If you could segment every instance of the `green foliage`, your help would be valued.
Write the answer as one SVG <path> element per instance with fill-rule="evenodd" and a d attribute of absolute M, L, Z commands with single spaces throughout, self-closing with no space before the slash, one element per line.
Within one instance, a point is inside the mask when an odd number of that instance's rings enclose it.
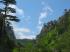
<path fill-rule="evenodd" d="M 55 23 L 53 23 L 53 26 L 51 22 L 46 26 L 50 26 L 49 27 L 48 29 L 47 27 L 48 31 L 46 33 L 44 28 L 44 32 L 39 35 L 38 34 L 37 42 L 37 46 L 38 44 L 37 48 L 40 44 L 40 49 L 42 46 L 42 50 L 44 49 L 43 48 L 47 50 L 46 52 L 70 52 L 69 48 L 70 50 L 70 41 L 69 43 L 70 37 L 70 29 L 69 31 L 70 25 L 70 11 L 68 10 L 69 11 L 65 11 L 64 15 L 60 17 L 58 21 Z M 50 24 L 51 26 L 48 25 Z M 49 31 L 49 29 L 50 29 L 50 30 Z M 42 52 L 43 52 L 44 51 L 42 51 Z"/>
<path fill-rule="evenodd" d="M 65 10 L 64 15 L 61 16 L 61 17 L 59 17 L 59 19 L 56 21 L 55 19 L 54 21 L 51 21 L 46 24 L 46 22 L 43 27 L 40 33 L 37 37 L 35 41 L 33 41 L 34 43 L 31 42 L 31 41 L 28 41 L 26 40 L 24 41 L 23 39 L 21 42 L 22 43 L 23 40 L 24 44 L 21 44 L 25 46 L 22 49 L 20 48 L 21 49 L 20 52 L 70 52 L 70 10 Z M 26 42 L 27 41 L 27 42 Z M 21 50 L 22 50 L 22 51 Z"/>

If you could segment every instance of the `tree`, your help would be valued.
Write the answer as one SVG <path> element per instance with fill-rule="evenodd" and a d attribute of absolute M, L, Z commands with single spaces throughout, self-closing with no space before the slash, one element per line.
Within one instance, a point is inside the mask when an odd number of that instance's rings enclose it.
<path fill-rule="evenodd" d="M 1 21 L 0 21 L 0 41 L 1 43 L 0 43 L 2 45 L 3 48 L 1 49 L 2 51 L 1 52 L 10 52 L 9 50 L 7 50 L 8 48 L 11 49 L 11 48 L 9 48 L 10 45 L 13 44 L 13 42 L 10 44 L 11 40 L 10 41 L 7 35 L 11 35 L 8 33 L 8 31 L 11 31 L 12 29 L 9 29 L 10 26 L 10 21 L 16 21 L 16 22 L 19 22 L 19 19 L 16 16 L 13 16 L 13 15 L 9 15 L 9 13 L 16 13 L 16 10 L 14 8 L 9 7 L 9 5 L 16 5 L 16 1 L 15 0 L 2 0 L 0 2 L 1 3 L 5 5 L 5 7 L 3 9 L 0 9 L 0 19 Z M 7 29 L 9 29 L 7 32 Z M 9 20 L 11 20 L 9 21 Z M 8 44 L 9 43 L 9 45 Z M 13 35 L 13 34 L 12 35 Z M 5 48 L 5 49 L 4 49 Z"/>
<path fill-rule="evenodd" d="M 9 15 L 10 11 L 12 13 L 16 13 L 15 9 L 8 6 L 11 4 L 13 5 L 14 4 L 15 6 L 16 2 L 15 0 L 3 0 L 1 1 L 0 2 L 4 4 L 6 6 L 2 9 L 0 9 L 0 13 L 2 13 L 3 21 L 3 26 L 2 24 L 3 28 L 2 26 L 3 30 L 2 28 L 3 32 L 4 32 L 5 27 L 4 26 L 10 23 L 9 22 L 8 20 L 14 21 L 18 22 L 20 20 L 15 16 Z M 7 24 L 7 22 L 8 22 L 8 23 Z"/>

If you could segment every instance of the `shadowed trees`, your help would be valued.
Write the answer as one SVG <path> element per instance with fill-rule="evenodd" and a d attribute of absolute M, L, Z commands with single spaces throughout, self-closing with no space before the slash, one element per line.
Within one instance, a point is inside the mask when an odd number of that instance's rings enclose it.
<path fill-rule="evenodd" d="M 16 1 L 14 0 L 1 0 L 0 3 L 2 3 L 5 7 L 1 9 L 0 10 L 0 51 L 3 52 L 11 52 L 14 45 L 14 40 L 12 39 L 15 39 L 13 29 L 11 25 L 10 27 L 10 21 L 14 21 L 19 22 L 19 20 L 16 16 L 8 14 L 10 13 L 13 14 L 11 13 L 16 13 L 16 10 L 8 5 L 16 5 Z M 11 38 L 12 37 L 14 38 Z"/>

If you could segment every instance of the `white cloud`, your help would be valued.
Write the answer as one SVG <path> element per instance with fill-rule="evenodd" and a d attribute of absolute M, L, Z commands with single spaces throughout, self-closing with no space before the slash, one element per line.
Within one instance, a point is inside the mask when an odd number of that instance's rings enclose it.
<path fill-rule="evenodd" d="M 40 13 L 40 17 L 38 18 L 42 18 L 41 19 L 46 17 L 47 15 L 47 11 Z"/>
<path fill-rule="evenodd" d="M 53 12 L 53 10 L 50 6 L 46 6 L 42 8 L 42 12 L 41 12 L 39 17 L 38 26 L 37 27 L 39 31 L 42 29 L 44 21 L 43 23 L 43 19 L 45 19 L 48 15 Z M 49 12 L 50 12 L 51 13 L 49 13 Z"/>
<path fill-rule="evenodd" d="M 37 37 L 34 35 L 29 35 L 18 33 L 20 34 L 17 34 L 16 38 L 19 39 L 35 39 Z"/>
<path fill-rule="evenodd" d="M 28 35 L 24 33 L 31 33 L 31 30 L 28 28 L 24 28 L 18 27 L 16 23 L 15 22 L 13 23 L 12 21 L 13 28 L 14 26 L 15 35 L 17 39 L 25 39 L 23 38 L 29 39 L 33 39 L 37 36 L 36 35 L 35 36 L 33 31 L 33 34 L 32 34 Z M 39 16 L 39 19 L 37 28 L 39 31 L 39 33 L 42 28 L 44 22 L 42 20 L 46 18 L 48 14 L 48 11 L 52 12 L 53 10 L 52 11 L 51 7 L 45 6 L 47 7 L 44 7 L 43 6 L 42 11 Z M 17 12 L 17 15 L 24 17 L 24 10 L 21 9 L 14 5 L 10 5 L 10 7 L 15 8 Z M 28 17 L 23 20 L 24 19 L 20 19 L 27 23 L 30 21 L 30 16 L 28 16 Z M 44 4 L 44 3 L 43 2 L 43 4 Z"/>
<path fill-rule="evenodd" d="M 53 12 L 53 10 L 50 6 L 47 6 L 43 7 L 44 12 L 45 11 L 49 11 L 48 10 L 51 12 Z"/>
<path fill-rule="evenodd" d="M 34 39 L 35 38 L 34 34 L 32 37 L 32 35 L 28 35 L 24 33 L 30 33 L 32 31 L 30 29 L 26 28 L 17 28 L 15 29 L 14 30 L 16 38 L 17 39 Z"/>
<path fill-rule="evenodd" d="M 43 12 L 41 12 L 39 18 L 39 25 L 41 25 L 43 23 L 42 20 L 43 19 L 47 17 L 47 11 Z"/>
<path fill-rule="evenodd" d="M 13 29 L 15 34 L 16 39 L 35 39 L 36 37 L 34 34 L 33 36 L 34 32 L 32 34 L 28 34 L 26 33 L 31 33 L 32 31 L 28 28 L 22 28 L 17 26 L 16 22 L 12 22 Z"/>
<path fill-rule="evenodd" d="M 21 9 L 17 7 L 16 10 L 16 12 L 19 14 L 17 15 L 22 15 L 24 18 L 24 11 Z"/>
<path fill-rule="evenodd" d="M 18 24 L 15 22 L 11 22 L 12 24 L 11 25 L 13 26 L 13 30 L 16 32 L 20 32 L 27 33 L 32 31 L 28 28 L 18 27 Z"/>
<path fill-rule="evenodd" d="M 30 29 L 26 28 L 14 28 L 14 31 L 17 32 L 21 32 L 26 33 L 30 32 Z"/>
<path fill-rule="evenodd" d="M 15 22 L 11 22 L 13 27 L 14 32 L 16 37 L 16 39 L 35 39 L 36 36 L 32 34 L 29 35 L 27 34 L 32 32 L 31 31 L 29 28 L 19 27 L 18 28 L 18 24 Z M 10 5 L 8 6 L 16 9 L 16 14 L 16 15 L 20 16 L 21 17 L 20 20 L 21 18 L 21 23 L 24 22 L 27 24 L 27 22 L 28 24 L 30 20 L 30 16 L 25 16 L 26 18 L 23 19 L 22 17 L 24 17 L 24 11 L 24 10 L 20 8 L 15 5 Z M 15 15 L 15 14 L 11 13 L 8 14 L 13 15 Z"/>
<path fill-rule="evenodd" d="M 16 9 L 16 14 L 20 16 L 23 16 L 24 18 L 24 10 L 20 8 L 15 5 L 10 4 L 9 7 Z"/>
<path fill-rule="evenodd" d="M 32 35 L 25 34 L 27 33 L 31 33 L 31 30 L 29 28 L 19 27 L 18 28 L 18 24 L 15 22 L 11 22 L 13 27 L 14 32 L 17 39 L 35 39 L 35 37 L 32 33 Z M 16 9 L 16 13 L 18 16 L 23 17 L 24 17 L 24 11 L 16 6 L 14 5 L 10 5 L 8 6 Z M 21 18 L 21 22 L 23 22 L 28 23 L 30 20 L 30 16 L 26 16 L 26 18 L 22 19 Z M 14 15 L 16 14 L 9 13 L 10 15 Z"/>
<path fill-rule="evenodd" d="M 14 30 L 16 39 L 35 39 L 35 36 L 33 35 L 29 35 L 25 33 L 31 33 L 31 30 L 28 28 L 22 28 L 18 27 L 15 25 L 14 24 L 16 23 L 11 24 L 14 26 L 13 29 Z"/>

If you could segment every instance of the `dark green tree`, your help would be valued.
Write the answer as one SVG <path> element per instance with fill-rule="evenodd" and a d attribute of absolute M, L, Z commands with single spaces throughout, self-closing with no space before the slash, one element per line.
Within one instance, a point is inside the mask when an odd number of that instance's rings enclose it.
<path fill-rule="evenodd" d="M 10 15 L 8 14 L 11 13 L 16 13 L 16 10 L 13 8 L 9 7 L 9 5 L 16 5 L 16 1 L 14 0 L 1 0 L 0 3 L 2 3 L 5 7 L 0 9 L 0 45 L 1 43 L 0 48 L 1 52 L 12 52 L 10 50 L 12 49 L 11 45 L 15 46 L 13 45 L 13 41 L 10 40 L 8 36 L 9 35 L 13 35 L 13 31 L 10 25 L 10 21 L 14 21 L 18 22 L 19 20 L 16 16 Z M 9 32 L 8 33 L 8 31 L 9 31 Z M 11 34 L 11 32 L 12 32 L 12 33 Z"/>
<path fill-rule="evenodd" d="M 10 15 L 9 16 L 10 11 L 12 13 L 16 13 L 15 9 L 8 6 L 11 4 L 13 5 L 14 4 L 15 6 L 16 2 L 15 0 L 4 0 L 0 1 L 0 2 L 4 4 L 6 6 L 2 9 L 0 9 L 0 13 L 2 14 L 3 22 L 2 28 L 4 29 L 2 29 L 4 33 L 5 25 L 9 24 L 7 23 L 8 21 L 9 20 L 18 22 L 19 20 L 16 16 Z"/>

